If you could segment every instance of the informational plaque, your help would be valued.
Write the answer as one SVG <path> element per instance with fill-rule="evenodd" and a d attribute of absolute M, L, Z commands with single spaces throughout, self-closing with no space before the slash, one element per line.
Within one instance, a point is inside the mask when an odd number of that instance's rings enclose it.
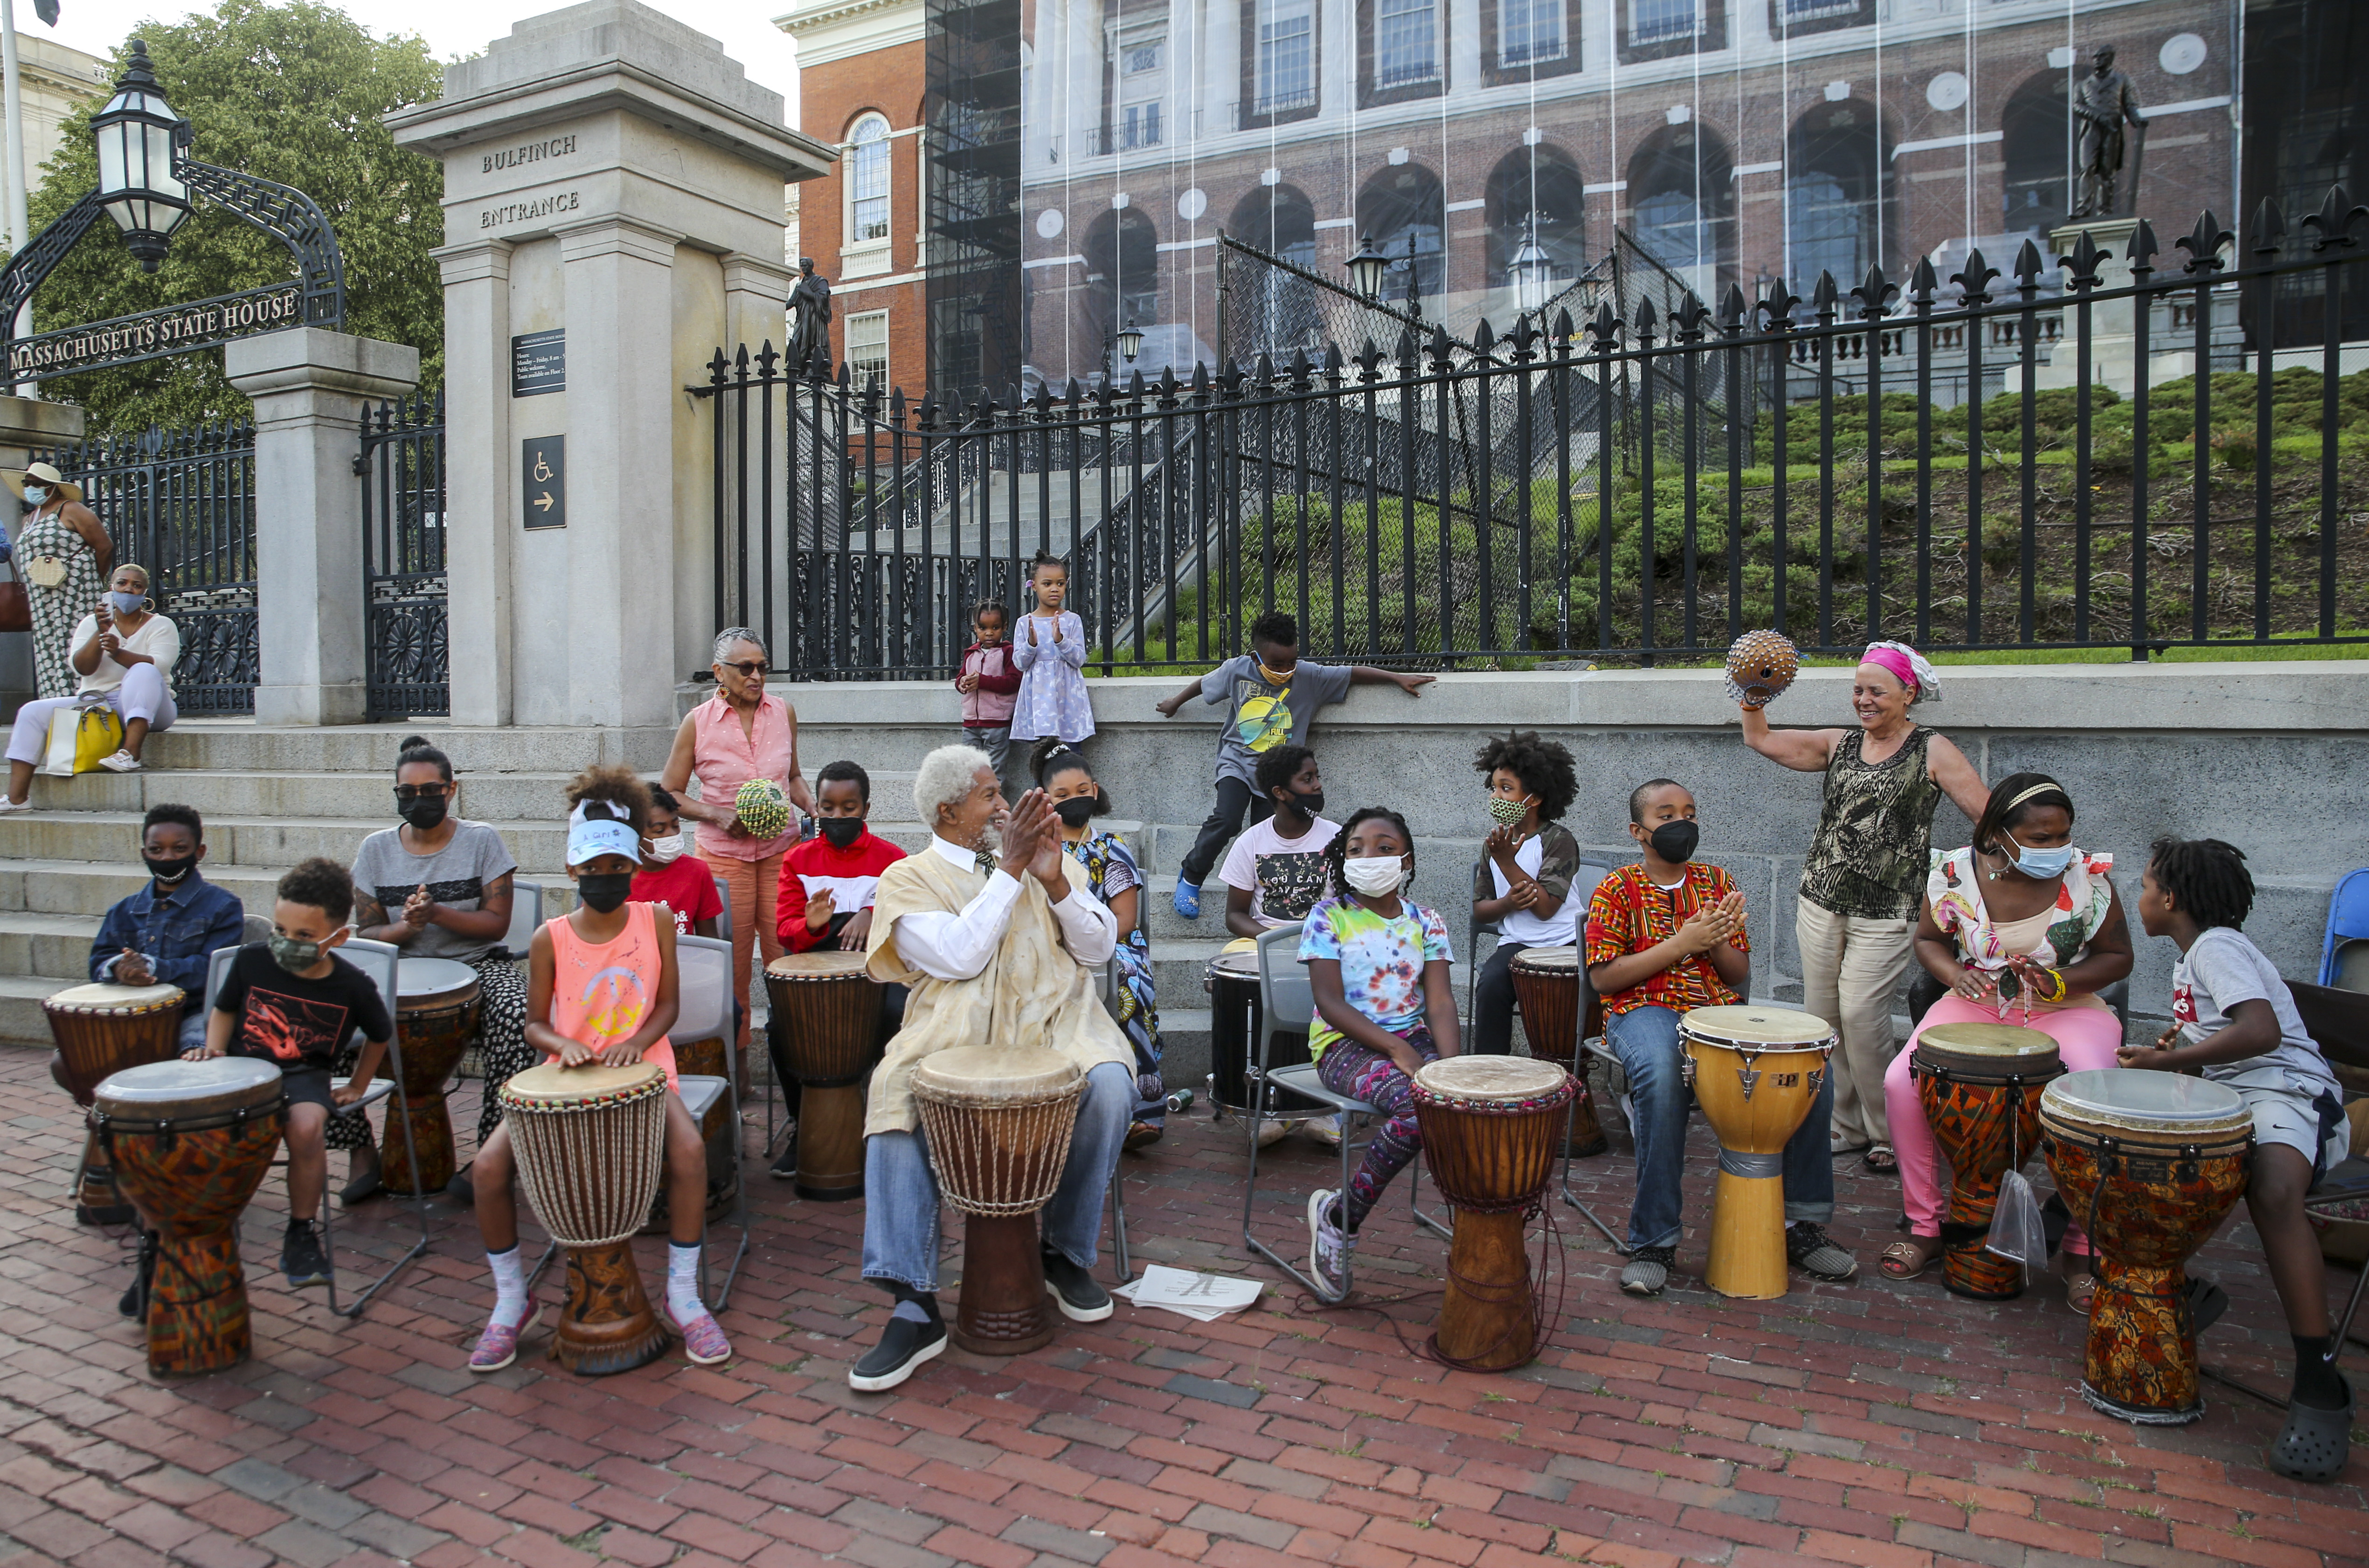
<path fill-rule="evenodd" d="M 566 391 L 565 329 L 552 329 L 512 337 L 512 396 L 520 398 Z"/>
<path fill-rule="evenodd" d="M 525 527 L 532 529 L 565 527 L 566 523 L 565 436 L 529 437 L 522 441 L 522 488 Z"/>

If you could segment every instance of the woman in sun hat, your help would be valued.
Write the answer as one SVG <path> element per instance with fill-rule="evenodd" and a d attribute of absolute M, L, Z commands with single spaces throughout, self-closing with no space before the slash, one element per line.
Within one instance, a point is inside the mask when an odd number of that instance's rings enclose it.
<path fill-rule="evenodd" d="M 70 637 L 79 619 L 94 612 L 112 565 L 113 545 L 98 519 L 83 502 L 84 491 L 48 463 L 34 463 L 22 471 L 0 472 L 0 479 L 29 507 L 20 522 L 14 555 L 29 600 L 38 698 L 64 698 L 75 693 L 81 678 L 72 666 Z"/>

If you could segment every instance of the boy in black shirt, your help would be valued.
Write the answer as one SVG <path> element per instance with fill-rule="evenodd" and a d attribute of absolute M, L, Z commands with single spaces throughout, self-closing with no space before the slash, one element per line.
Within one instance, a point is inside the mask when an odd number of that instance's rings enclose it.
<path fill-rule="evenodd" d="M 216 998 L 204 1047 L 188 1054 L 194 1059 L 235 1054 L 272 1061 L 280 1068 L 289 1103 L 284 1137 L 289 1151 L 290 1214 L 280 1263 L 292 1288 L 327 1284 L 332 1270 L 315 1228 L 326 1185 L 325 1129 L 331 1109 L 356 1102 L 375 1075 L 394 1028 L 379 988 L 359 968 L 330 951 L 346 941 L 354 896 L 349 873 L 333 861 L 315 856 L 287 873 L 277 885 L 273 935 L 268 942 L 242 946 Z M 359 1027 L 366 1041 L 349 1082 L 333 1090 L 330 1084 L 333 1059 L 349 1033 Z"/>

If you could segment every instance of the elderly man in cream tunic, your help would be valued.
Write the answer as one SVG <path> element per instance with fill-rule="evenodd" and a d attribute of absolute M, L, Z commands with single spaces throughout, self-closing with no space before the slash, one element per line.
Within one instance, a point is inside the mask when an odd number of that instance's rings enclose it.
<path fill-rule="evenodd" d="M 1104 1198 L 1134 1103 L 1133 1053 L 1101 1003 L 1093 973 L 1115 954 L 1116 922 L 1089 890 L 1086 871 L 1062 851 L 1056 818 L 1042 790 L 1031 790 L 1007 810 L 994 770 L 976 748 L 954 744 L 924 758 L 913 784 L 920 820 L 934 827 L 930 847 L 887 868 L 877 885 L 867 967 L 876 979 L 910 988 L 903 1023 L 870 1082 L 866 1139 L 864 1274 L 896 1299 L 882 1340 L 850 1370 L 853 1389 L 875 1392 L 898 1386 L 948 1342 L 935 1298 L 940 1200 L 909 1085 L 914 1065 L 938 1049 L 983 1044 L 1047 1047 L 1074 1062 L 1087 1079 L 1062 1179 L 1042 1219 L 1045 1276 L 1062 1312 L 1074 1322 L 1102 1321 L 1113 1312 L 1110 1295 L 1092 1279 Z"/>

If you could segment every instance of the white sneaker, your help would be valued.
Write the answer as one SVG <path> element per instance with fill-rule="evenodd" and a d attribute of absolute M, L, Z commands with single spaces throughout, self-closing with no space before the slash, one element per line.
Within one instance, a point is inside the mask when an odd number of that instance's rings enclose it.
<path fill-rule="evenodd" d="M 1345 1294 L 1356 1236 L 1345 1232 L 1328 1217 L 1338 1193 L 1331 1189 L 1320 1189 L 1311 1195 L 1307 1214 L 1310 1234 L 1310 1275 L 1328 1293 Z"/>
<path fill-rule="evenodd" d="M 1344 1115 L 1337 1113 L 1332 1116 L 1315 1118 L 1301 1125 L 1310 1137 L 1329 1149 L 1338 1149 L 1344 1137 Z"/>
<path fill-rule="evenodd" d="M 21 803 L 9 800 L 0 795 L 0 815 L 29 811 L 35 808 L 29 800 Z"/>
<path fill-rule="evenodd" d="M 140 760 L 134 757 L 126 750 L 120 749 L 114 753 L 99 761 L 99 766 L 114 773 L 124 773 L 143 771 L 143 766 Z"/>

